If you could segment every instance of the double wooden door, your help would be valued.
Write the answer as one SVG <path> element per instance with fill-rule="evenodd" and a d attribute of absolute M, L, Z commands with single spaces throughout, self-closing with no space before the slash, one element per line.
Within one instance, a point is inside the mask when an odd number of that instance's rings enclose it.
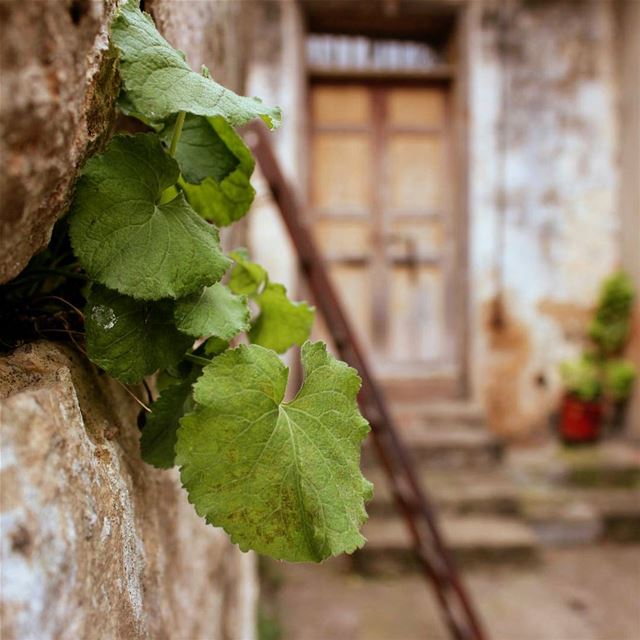
<path fill-rule="evenodd" d="M 439 84 L 425 86 L 358 82 L 342 83 L 312 83 L 310 98 L 310 146 L 311 154 L 309 196 L 311 223 L 325 259 L 353 323 L 378 375 L 385 381 L 411 384 L 419 390 L 424 381 L 438 376 L 455 383 L 460 373 L 458 360 L 460 325 L 455 313 L 456 261 L 457 252 L 450 134 L 447 87 Z"/>

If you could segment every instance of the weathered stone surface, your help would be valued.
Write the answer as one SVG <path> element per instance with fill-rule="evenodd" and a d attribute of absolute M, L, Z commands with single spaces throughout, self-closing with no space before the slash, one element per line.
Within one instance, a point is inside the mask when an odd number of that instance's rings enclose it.
<path fill-rule="evenodd" d="M 45 2 L 6 0 L 0 3 L 1 38 L 0 43 L 0 156 L 4 164 L 0 180 L 0 283 L 10 280 L 22 270 L 30 258 L 47 244 L 53 224 L 67 210 L 75 179 L 85 160 L 103 145 L 113 128 L 115 113 L 114 105 L 119 83 L 113 51 L 108 48 L 108 27 L 120 0 L 49 0 Z M 246 20 L 240 15 L 243 3 L 223 1 L 201 2 L 177 2 L 169 0 L 148 0 L 145 5 L 168 40 L 184 51 L 195 69 L 206 63 L 217 81 L 241 91 L 246 51 L 242 45 Z"/>
<path fill-rule="evenodd" d="M 0 364 L 0 427 L 2 458 L 1 493 L 2 594 L 0 635 L 6 640 L 65 638 L 165 638 L 250 640 L 253 636 L 253 609 L 255 593 L 252 556 L 238 552 L 223 532 L 207 526 L 195 514 L 173 472 L 160 472 L 144 464 L 139 458 L 136 419 L 139 407 L 118 384 L 96 371 L 75 351 L 46 342 L 25 346 Z"/>
<path fill-rule="evenodd" d="M 53 224 L 66 210 L 74 180 L 85 159 L 104 141 L 113 121 L 114 103 L 118 82 L 113 55 L 109 52 L 107 29 L 118 0 L 48 0 L 44 2 L 7 0 L 0 3 L 0 23 L 2 27 L 0 42 L 0 155 L 3 165 L 0 182 L 0 282 L 7 281 L 19 273 L 31 256 L 46 245 Z"/>

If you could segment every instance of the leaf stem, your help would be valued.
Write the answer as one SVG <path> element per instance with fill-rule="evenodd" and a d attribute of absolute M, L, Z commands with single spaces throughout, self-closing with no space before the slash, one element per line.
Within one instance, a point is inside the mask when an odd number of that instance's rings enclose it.
<path fill-rule="evenodd" d="M 180 138 L 183 127 L 185 121 L 186 113 L 185 111 L 180 111 L 178 115 L 176 120 L 172 137 L 170 144 L 169 152 L 172 157 L 174 157 L 178 142 Z"/>
<path fill-rule="evenodd" d="M 186 359 L 197 364 L 199 364 L 203 366 L 206 366 L 212 363 L 212 360 L 191 354 L 187 354 L 186 353 L 185 358 Z"/>
<path fill-rule="evenodd" d="M 62 302 L 67 305 L 72 309 L 84 320 L 84 313 L 69 301 L 59 296 L 53 295 L 49 295 L 45 296 L 41 296 L 35 301 L 40 300 L 48 300 L 46 299 L 56 300 Z"/>
<path fill-rule="evenodd" d="M 123 383 L 115 378 L 112 379 L 126 392 L 148 413 L 153 413 L 150 407 L 149 407 L 141 400 Z"/>

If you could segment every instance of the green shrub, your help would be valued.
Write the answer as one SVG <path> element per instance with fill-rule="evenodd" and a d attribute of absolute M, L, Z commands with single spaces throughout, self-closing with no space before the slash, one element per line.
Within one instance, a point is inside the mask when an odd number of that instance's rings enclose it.
<path fill-rule="evenodd" d="M 603 371 L 603 381 L 605 393 L 614 401 L 618 402 L 623 401 L 630 396 L 637 373 L 636 368 L 632 362 L 624 359 L 615 359 L 605 363 Z"/>
<path fill-rule="evenodd" d="M 588 355 L 584 354 L 578 358 L 561 363 L 560 368 L 560 372 L 567 390 L 574 395 L 586 402 L 597 400 L 601 396 L 603 391 L 599 369 L 595 360 Z"/>
<path fill-rule="evenodd" d="M 637 373 L 633 363 L 615 356 L 622 352 L 629 336 L 634 296 L 633 282 L 625 273 L 620 271 L 607 278 L 602 284 L 596 309 L 589 325 L 588 332 L 592 346 L 578 358 L 561 363 L 560 370 L 567 391 L 584 401 L 592 401 L 602 398 L 615 402 L 622 402 L 630 396 Z"/>
<path fill-rule="evenodd" d="M 589 336 L 604 356 L 614 355 L 622 350 L 628 338 L 630 326 L 630 318 L 634 297 L 633 284 L 629 276 L 622 272 L 617 272 L 605 280 L 602 285 L 596 310 L 589 327 Z"/>

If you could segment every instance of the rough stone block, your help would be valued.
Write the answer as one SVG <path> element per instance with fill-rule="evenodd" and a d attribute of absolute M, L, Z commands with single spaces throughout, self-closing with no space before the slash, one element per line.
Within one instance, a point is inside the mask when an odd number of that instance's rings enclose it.
<path fill-rule="evenodd" d="M 0 43 L 0 155 L 3 165 L 0 184 L 0 283 L 15 277 L 33 255 L 48 243 L 52 225 L 65 212 L 76 176 L 87 157 L 103 143 L 112 126 L 118 82 L 113 54 L 108 47 L 108 26 L 116 6 L 116 0 L 48 0 L 44 2 L 25 2 L 21 0 L 8 0 L 0 3 L 0 22 L 3 28 Z"/>
<path fill-rule="evenodd" d="M 118 384 L 99 373 L 74 351 L 46 343 L 26 346 L 0 363 L 0 431 L 2 456 L 1 502 L 2 585 L 0 606 L 1 636 L 7 640 L 70 638 L 163 638 L 252 639 L 256 587 L 252 557 L 232 546 L 224 532 L 208 526 L 198 518 L 179 484 L 176 473 L 159 471 L 144 464 L 139 457 L 136 418 L 139 408 Z"/>

